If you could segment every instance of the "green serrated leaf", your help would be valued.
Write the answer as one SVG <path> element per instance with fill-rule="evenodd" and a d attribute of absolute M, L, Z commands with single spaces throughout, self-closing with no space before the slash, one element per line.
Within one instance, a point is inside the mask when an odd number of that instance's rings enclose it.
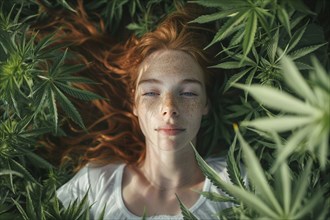
<path fill-rule="evenodd" d="M 307 14 L 316 15 L 316 13 L 310 10 L 310 8 L 305 5 L 304 1 L 288 1 L 288 2 L 291 6 L 291 7 L 300 12 Z"/>
<path fill-rule="evenodd" d="M 194 1 L 189 1 L 189 2 L 198 4 L 203 6 L 210 7 L 219 7 L 224 9 L 237 8 L 245 6 L 247 6 L 248 3 L 246 1 L 240 0 L 233 0 L 229 1 L 225 0 L 196 0 Z"/>
<path fill-rule="evenodd" d="M 244 31 L 246 31 L 242 28 L 240 29 L 236 32 L 236 33 L 231 39 L 230 44 L 229 42 L 229 47 L 233 47 L 241 43 L 244 36 Z"/>
<path fill-rule="evenodd" d="M 217 174 L 203 159 L 198 153 L 192 143 L 190 143 L 195 153 L 195 156 L 199 166 L 205 176 L 216 186 L 235 198 L 244 202 L 244 204 L 251 208 L 251 209 L 255 210 L 265 216 L 268 216 L 269 218 L 276 219 L 280 217 L 274 212 L 272 208 L 268 207 L 261 199 L 252 193 L 248 191 L 236 186 L 231 183 L 228 183 L 222 180 L 221 179 Z"/>
<path fill-rule="evenodd" d="M 324 198 L 324 194 L 323 190 L 319 190 L 316 192 L 314 192 L 312 197 L 310 198 L 308 198 L 308 202 L 296 213 L 294 214 L 297 214 L 293 216 L 292 219 L 303 219 L 306 215 L 311 213 L 317 204 Z"/>
<path fill-rule="evenodd" d="M 278 13 L 278 17 L 280 21 L 285 28 L 288 34 L 291 36 L 291 33 L 290 20 L 289 16 L 287 12 L 283 7 L 279 7 L 277 11 Z"/>
<path fill-rule="evenodd" d="M 246 167 L 247 165 L 247 170 L 249 179 L 255 188 L 260 192 L 260 196 L 267 204 L 268 208 L 270 208 L 276 212 L 277 214 L 281 215 L 283 212 L 282 208 L 276 199 L 275 195 L 273 194 L 273 190 L 269 184 L 264 173 L 263 169 L 260 164 L 259 160 L 251 148 L 248 144 L 243 138 L 237 128 L 236 132 L 242 148 L 243 152 L 243 157 Z"/>
<path fill-rule="evenodd" d="M 231 9 L 233 10 L 229 10 L 221 11 L 211 14 L 199 16 L 199 17 L 189 22 L 192 23 L 206 23 L 217 20 L 227 17 L 237 12 L 237 9 Z"/>
<path fill-rule="evenodd" d="M 67 65 L 61 66 L 60 71 L 59 69 L 60 74 L 56 77 L 55 76 L 56 81 L 66 82 L 67 83 L 68 81 L 62 78 L 69 78 L 71 74 L 77 73 L 86 68 L 86 65 L 80 64 L 76 65 Z M 80 78 L 85 79 L 87 78 L 76 76 L 72 76 L 75 78 Z"/>
<path fill-rule="evenodd" d="M 297 62 L 296 60 L 295 64 L 299 71 L 300 70 L 312 70 L 313 68 L 313 67 L 305 63 Z"/>
<path fill-rule="evenodd" d="M 33 201 L 32 203 L 32 199 L 30 193 L 30 192 L 27 188 L 26 193 L 26 207 L 27 215 L 28 215 L 30 219 L 38 219 L 37 215 L 35 211 L 39 209 L 40 211 L 41 205 L 39 200 L 38 202 L 38 198 L 33 198 L 34 203 Z M 39 216 L 40 218 L 40 215 Z"/>
<path fill-rule="evenodd" d="M 329 84 L 330 78 L 329 74 L 327 74 L 326 70 L 325 70 L 315 56 L 311 56 L 313 57 L 311 58 L 313 66 L 315 70 L 315 74 L 317 77 L 318 82 L 323 85 L 323 86 L 328 93 L 330 93 L 330 82 Z"/>
<path fill-rule="evenodd" d="M 256 12 L 253 11 L 249 13 L 245 26 L 244 38 L 243 43 L 243 55 L 245 58 L 250 51 L 254 42 L 256 32 L 257 28 L 257 22 L 258 24 Z"/>
<path fill-rule="evenodd" d="M 290 137 L 284 147 L 279 149 L 277 152 L 276 160 L 272 167 L 271 172 L 273 172 L 278 169 L 278 168 L 292 153 L 298 149 L 299 145 L 299 144 L 309 133 L 311 129 L 309 126 L 307 126 L 300 129 L 297 131 L 291 136 Z"/>
<path fill-rule="evenodd" d="M 284 213 L 289 213 L 291 204 L 291 180 L 292 182 L 290 171 L 288 166 L 285 162 L 280 165 L 280 169 L 281 183 L 283 191 L 282 193 L 283 201 Z"/>
<path fill-rule="evenodd" d="M 14 98 L 14 94 L 10 91 L 9 92 L 10 100 L 12 104 L 13 108 L 14 106 L 15 111 L 19 118 L 20 117 L 21 119 L 21 113 L 20 113 L 21 111 L 19 107 L 18 108 L 18 104 L 15 97 Z"/>
<path fill-rule="evenodd" d="M 65 75 L 61 75 L 60 77 L 56 79 L 57 81 L 64 82 L 78 83 L 95 84 L 99 84 L 85 77 L 77 76 L 71 76 Z"/>
<path fill-rule="evenodd" d="M 105 204 L 103 209 L 102 210 L 101 214 L 99 215 L 98 220 L 103 220 L 104 218 L 105 213 L 106 209 L 106 204 Z"/>
<path fill-rule="evenodd" d="M 295 60 L 302 57 L 315 51 L 319 48 L 327 44 L 328 43 L 322 43 L 324 44 L 320 44 L 304 47 L 299 49 L 292 52 L 288 54 L 291 58 L 293 60 Z"/>
<path fill-rule="evenodd" d="M 12 160 L 9 160 L 10 165 L 12 169 L 24 175 L 25 178 L 30 181 L 36 184 L 40 185 L 30 173 L 29 171 L 25 169 L 22 165 L 14 160 L 10 159 Z"/>
<path fill-rule="evenodd" d="M 46 83 L 48 82 L 43 82 L 42 84 L 38 86 L 38 87 L 33 93 L 34 100 L 36 108 L 33 115 L 34 117 L 39 114 L 44 107 L 50 92 L 49 85 Z"/>
<path fill-rule="evenodd" d="M 186 220 L 198 220 L 196 216 L 192 213 L 189 210 L 181 201 L 178 196 L 177 194 L 176 196 L 178 201 L 179 201 L 181 212 L 183 216 L 183 219 Z"/>
<path fill-rule="evenodd" d="M 228 34 L 232 31 L 234 27 L 244 20 L 247 17 L 248 13 L 247 11 L 243 11 L 245 12 L 240 12 L 236 15 L 235 16 L 228 19 L 228 20 L 218 31 L 211 42 L 206 48 L 210 47 L 212 45 L 217 42 L 222 41 L 220 40 L 224 39 L 229 36 Z"/>
<path fill-rule="evenodd" d="M 49 91 L 50 97 L 48 100 L 49 107 L 50 113 L 51 113 L 54 120 L 54 124 L 53 128 L 55 132 L 56 133 L 57 133 L 58 127 L 58 114 L 57 110 L 55 94 L 53 90 L 50 89 Z"/>
<path fill-rule="evenodd" d="M 75 13 L 77 13 L 77 11 L 68 4 L 66 0 L 60 0 L 59 3 L 65 8 Z"/>
<path fill-rule="evenodd" d="M 19 211 L 21 215 L 21 217 L 25 220 L 30 220 L 30 219 L 26 213 L 23 208 L 17 201 L 12 198 L 11 198 L 16 207 Z"/>
<path fill-rule="evenodd" d="M 15 175 L 19 177 L 23 177 L 24 176 L 20 173 L 19 172 L 7 169 L 1 169 L 0 172 L 0 176 L 5 175 Z"/>
<path fill-rule="evenodd" d="M 245 85 L 250 86 L 251 86 L 253 80 L 256 72 L 258 68 L 256 67 L 251 71 L 250 72 L 246 79 L 245 84 Z M 248 91 L 245 91 L 244 94 L 245 98 L 245 102 L 247 102 Z"/>
<path fill-rule="evenodd" d="M 328 151 L 329 147 L 328 143 L 329 137 L 329 133 L 326 133 L 322 138 L 320 142 L 321 142 L 319 148 L 319 153 L 318 151 L 319 156 L 320 164 L 322 170 L 325 170 L 327 163 L 328 154 L 329 150 Z"/>
<path fill-rule="evenodd" d="M 297 181 L 297 183 L 296 183 L 293 191 L 293 195 L 292 199 L 293 203 L 291 206 L 290 212 L 293 213 L 297 213 L 298 211 L 298 210 L 302 204 L 305 195 L 306 195 L 308 184 L 309 186 L 311 170 L 312 164 L 312 160 L 310 159 L 304 169 L 304 171 Z"/>
<path fill-rule="evenodd" d="M 26 152 L 27 157 L 35 163 L 38 164 L 38 167 L 46 168 L 47 169 L 51 169 L 55 167 L 46 160 L 36 154 L 32 152 Z"/>
<path fill-rule="evenodd" d="M 225 92 L 230 88 L 237 82 L 241 79 L 249 72 L 254 68 L 252 67 L 249 68 L 234 75 L 230 77 L 228 81 L 227 81 L 225 86 L 224 91 Z"/>
<path fill-rule="evenodd" d="M 36 58 L 40 58 L 38 56 L 40 51 L 41 51 L 51 44 L 54 39 L 56 32 L 55 32 L 51 34 L 50 34 L 45 37 L 42 38 L 35 47 L 34 50 L 34 51 Z"/>
<path fill-rule="evenodd" d="M 234 155 L 237 139 L 237 135 L 235 135 L 235 137 L 230 147 L 227 157 L 227 161 L 228 167 L 227 166 L 228 175 L 232 183 L 242 188 L 245 188 L 241 174 L 240 167 L 235 158 L 235 155 Z"/>
<path fill-rule="evenodd" d="M 75 214 L 76 218 L 79 218 L 85 214 L 87 213 L 85 212 L 89 212 L 89 209 L 87 203 L 88 205 L 88 190 L 82 199 L 79 203 L 76 203 L 79 205 L 76 205 L 75 210 Z"/>
<path fill-rule="evenodd" d="M 291 58 L 286 56 L 287 55 L 283 55 L 282 59 L 280 61 L 283 73 L 284 74 L 282 74 L 287 84 L 288 85 L 299 95 L 307 100 L 311 103 L 313 103 L 315 99 L 315 96 L 313 92 L 310 88 L 305 80 L 302 76 Z"/>
<path fill-rule="evenodd" d="M 94 93 L 88 91 L 75 88 L 67 85 L 63 83 L 57 82 L 54 84 L 63 91 L 68 94 L 76 98 L 87 101 L 98 99 L 103 99 L 102 97 Z"/>
<path fill-rule="evenodd" d="M 244 62 L 242 65 L 241 62 L 231 61 L 227 61 L 229 62 L 224 62 L 210 67 L 213 68 L 228 69 L 234 69 L 241 68 L 247 65 L 245 64 L 244 66 Z"/>
<path fill-rule="evenodd" d="M 54 88 L 53 90 L 56 95 L 57 99 L 64 110 L 71 119 L 80 126 L 80 127 L 85 129 L 82 119 L 79 113 L 72 103 L 71 102 L 57 87 L 52 87 Z"/>
<path fill-rule="evenodd" d="M 252 121 L 244 121 L 240 124 L 243 126 L 253 127 L 264 131 L 282 132 L 289 131 L 294 130 L 292 129 L 298 128 L 307 124 L 309 124 L 315 121 L 316 120 L 312 117 L 292 116 L 279 116 L 281 117 L 269 118 L 268 117 L 262 118 L 258 118 Z"/>
<path fill-rule="evenodd" d="M 277 89 L 265 86 L 255 84 L 250 86 L 248 86 L 241 84 L 234 84 L 234 87 L 240 88 L 245 90 L 251 95 L 260 103 L 265 106 L 275 110 L 283 111 L 285 112 L 298 114 L 307 115 L 318 117 L 320 116 L 320 111 L 309 104 L 305 103 L 294 97 L 288 94 L 289 93 L 282 92 Z"/>
<path fill-rule="evenodd" d="M 229 53 L 230 56 L 237 61 L 238 61 L 242 64 L 243 63 L 247 65 L 245 66 L 249 66 L 258 67 L 258 63 L 259 61 L 257 56 L 255 59 L 255 61 L 251 59 L 248 57 L 244 57 L 244 55 L 239 53 Z M 255 49 L 255 47 L 252 47 L 252 51 L 256 50 Z M 243 60 L 245 61 L 242 61 Z"/>
<path fill-rule="evenodd" d="M 307 26 L 307 24 L 305 24 L 305 25 L 299 28 L 293 35 L 290 40 L 288 49 L 287 50 L 288 53 L 300 42 L 302 37 L 306 30 Z"/>
<path fill-rule="evenodd" d="M 234 199 L 227 196 L 222 195 L 218 193 L 212 192 L 200 192 L 201 195 L 205 197 L 209 200 L 216 202 L 229 202 L 236 203 L 238 202 Z"/>
<path fill-rule="evenodd" d="M 273 63 L 275 62 L 275 58 L 278 46 L 279 38 L 279 29 L 277 28 L 275 33 L 271 39 L 271 41 L 268 46 L 267 48 L 267 52 L 269 59 L 270 57 L 270 62 Z"/>
<path fill-rule="evenodd" d="M 190 143 L 195 152 L 195 156 L 199 166 L 201 169 L 203 173 L 216 187 L 221 188 L 222 188 L 222 182 L 220 178 L 216 172 L 215 173 L 214 169 L 209 166 L 198 153 L 192 143 Z"/>
<path fill-rule="evenodd" d="M 63 63 L 67 54 L 68 49 L 66 49 L 63 53 L 63 55 L 62 56 L 55 59 L 54 63 L 51 67 L 49 71 L 49 75 L 53 78 L 55 78 L 61 73 L 60 68 L 60 67 Z"/>
<path fill-rule="evenodd" d="M 258 22 L 259 23 L 260 23 L 262 27 L 266 32 L 269 36 L 270 35 L 269 26 L 270 26 L 267 21 L 266 17 L 273 18 L 274 16 L 270 13 L 269 13 L 267 9 L 258 7 L 255 7 L 254 9 L 257 16 Z"/>

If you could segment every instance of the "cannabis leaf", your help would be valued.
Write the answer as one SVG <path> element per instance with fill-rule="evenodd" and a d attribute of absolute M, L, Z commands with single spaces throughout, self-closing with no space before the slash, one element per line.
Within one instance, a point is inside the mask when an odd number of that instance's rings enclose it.
<path fill-rule="evenodd" d="M 301 98 L 297 98 L 286 92 L 274 88 L 257 85 L 253 85 L 249 86 L 237 84 L 235 86 L 246 91 L 265 107 L 275 110 L 280 111 L 282 115 L 273 117 L 260 118 L 250 121 L 246 121 L 242 122 L 242 126 L 253 127 L 265 131 L 282 132 L 295 130 L 296 131 L 292 134 L 283 148 L 278 148 L 277 156 L 277 160 L 273 167 L 274 170 L 293 153 L 299 150 L 304 150 L 313 152 L 315 156 L 319 159 L 322 169 L 325 169 L 327 158 L 329 154 L 329 139 L 330 125 L 329 120 L 330 116 L 330 99 L 329 86 L 326 82 L 330 82 L 329 76 L 314 57 L 312 61 L 314 69 L 310 74 L 311 80 L 314 83 L 310 85 L 302 76 L 294 63 L 290 57 L 284 55 L 281 60 L 282 74 L 287 85 Z M 307 148 L 303 147 L 307 143 Z M 322 81 L 325 83 L 320 83 Z"/>
<path fill-rule="evenodd" d="M 67 49 L 60 58 L 59 57 L 49 69 L 47 75 L 38 75 L 40 82 L 36 84 L 34 92 L 31 97 L 35 97 L 37 103 L 37 107 L 34 115 L 40 114 L 46 107 L 52 112 L 54 124 L 54 130 L 56 131 L 58 128 L 58 113 L 56 103 L 57 105 L 57 101 L 63 109 L 71 119 L 81 127 L 85 129 L 82 119 L 78 111 L 74 106 L 70 100 L 66 97 L 64 93 L 72 96 L 76 98 L 88 101 L 94 99 L 102 99 L 102 97 L 98 95 L 91 92 L 75 88 L 72 85 L 72 83 L 87 82 L 92 82 L 84 77 L 75 77 L 70 74 L 75 73 L 79 71 L 84 67 L 80 65 L 66 66 L 63 65 L 67 53 Z"/>

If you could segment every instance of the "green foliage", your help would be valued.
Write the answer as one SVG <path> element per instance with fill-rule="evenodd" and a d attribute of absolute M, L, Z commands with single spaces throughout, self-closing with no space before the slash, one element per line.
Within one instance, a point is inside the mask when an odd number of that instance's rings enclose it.
<path fill-rule="evenodd" d="M 254 97 L 260 103 L 264 106 L 282 112 L 279 116 L 259 118 L 252 121 L 242 122 L 242 126 L 248 126 L 269 132 L 281 132 L 294 130 L 295 132 L 290 136 L 285 144 L 277 143 L 277 159 L 274 165 L 274 170 L 295 151 L 303 152 L 308 151 L 312 153 L 318 159 L 322 169 L 326 168 L 327 159 L 329 156 L 329 142 L 330 122 L 329 118 L 330 112 L 330 96 L 329 87 L 330 77 L 320 65 L 318 61 L 314 58 L 313 60 L 314 68 L 313 74 L 310 74 L 312 85 L 312 89 L 308 84 L 306 80 L 301 75 L 291 59 L 283 55 L 281 62 L 285 81 L 291 89 L 293 91 L 305 101 L 303 101 L 285 92 L 282 92 L 274 88 L 257 85 L 246 86 L 237 84 L 236 86 L 242 88 Z M 316 82 L 324 82 L 321 84 Z"/>
<path fill-rule="evenodd" d="M 226 84 L 225 92 L 236 82 L 243 82 L 249 85 L 254 80 L 258 80 L 258 84 L 271 84 L 280 86 L 282 78 L 279 73 L 280 67 L 279 62 L 281 58 L 276 52 L 277 48 L 285 48 L 285 52 L 295 60 L 299 59 L 323 46 L 322 37 L 316 38 L 311 35 L 309 40 L 303 39 L 307 37 L 306 28 L 310 31 L 318 31 L 318 28 L 312 24 L 309 24 L 307 16 L 312 13 L 301 1 L 252 1 L 238 0 L 229 2 L 223 1 L 191 1 L 206 6 L 216 8 L 217 12 L 213 14 L 201 16 L 192 22 L 205 23 L 215 21 L 220 27 L 209 46 L 221 41 L 223 58 L 219 64 L 214 66 L 214 68 L 227 69 L 238 69 L 237 73 L 232 76 Z M 299 61 L 299 69 L 310 69 L 308 63 Z M 306 45 L 301 42 L 311 42 Z"/>
<path fill-rule="evenodd" d="M 56 188 L 69 178 L 70 174 L 69 170 L 58 180 L 51 181 L 51 178 L 57 178 L 57 172 L 51 164 L 37 154 L 38 141 L 44 134 L 59 134 L 61 124 L 68 116 L 81 127 L 84 128 L 83 120 L 70 99 L 72 97 L 87 101 L 102 98 L 98 95 L 75 87 L 76 83 L 94 83 L 90 80 L 76 75 L 83 67 L 78 65 L 74 66 L 68 64 L 70 55 L 65 49 L 65 45 L 53 46 L 54 41 L 54 34 L 45 37 L 41 40 L 36 41 L 38 33 L 31 34 L 29 29 L 28 20 L 32 15 L 26 16 L 22 13 L 26 11 L 24 5 L 2 4 L 0 14 L 0 116 L 0 207 L 0 218 L 47 219 L 53 218 L 62 220 L 66 215 L 68 219 L 73 219 L 82 215 L 82 206 L 77 202 L 69 209 L 72 213 L 66 213 L 64 207 L 59 205 L 55 195 Z M 67 115 L 60 113 L 60 107 Z M 46 176 L 55 172 L 54 177 Z M 3 10 L 10 7 L 9 11 Z"/>
<path fill-rule="evenodd" d="M 164 0 L 116 0 L 110 1 L 104 0 L 100 0 L 95 2 L 86 3 L 85 7 L 88 12 L 98 11 L 100 16 L 104 19 L 106 27 L 112 35 L 118 34 L 118 30 L 124 25 L 137 36 L 141 36 L 145 33 L 154 29 L 161 20 L 170 12 L 175 10 L 176 6 L 184 4 L 185 0 L 166 1 Z M 130 24 L 123 23 L 129 16 L 130 18 Z"/>
<path fill-rule="evenodd" d="M 311 169 L 312 161 L 310 158 L 305 168 L 298 173 L 298 177 L 293 177 L 289 167 L 286 162 L 283 162 L 272 178 L 276 180 L 272 184 L 268 181 L 270 174 L 266 174 L 253 150 L 243 138 L 236 127 L 238 137 L 243 153 L 243 159 L 245 163 L 250 186 L 248 188 L 233 182 L 229 183 L 221 179 L 217 174 L 203 159 L 194 148 L 197 161 L 202 171 L 211 182 L 226 192 L 232 198 L 227 198 L 222 195 L 215 195 L 207 199 L 218 198 L 222 198 L 219 200 L 214 200 L 221 202 L 230 201 L 242 205 L 235 209 L 230 208 L 219 213 L 219 216 L 226 217 L 231 216 L 232 219 L 238 219 L 243 216 L 250 219 L 260 218 L 271 219 L 300 219 L 308 215 L 307 219 L 311 219 L 308 216 L 317 216 L 322 217 L 326 211 L 319 213 L 315 211 L 315 207 L 324 205 L 322 196 L 323 192 L 322 189 L 314 189 L 315 193 L 308 195 L 308 189 L 314 188 L 311 179 Z M 228 170 L 234 170 L 232 158 L 229 157 Z M 240 174 L 237 170 L 233 172 L 241 178 Z M 206 192 L 201 192 L 203 196 L 209 194 Z M 190 216 L 186 214 L 187 219 Z"/>
<path fill-rule="evenodd" d="M 209 134 L 217 137 L 204 143 L 223 140 L 231 146 L 227 155 L 228 172 L 231 183 L 223 181 L 195 151 L 197 160 L 203 172 L 224 194 L 200 192 L 208 199 L 218 202 L 229 202 L 235 206 L 213 214 L 225 219 L 329 219 L 330 189 L 326 174 L 330 172 L 329 161 L 330 101 L 329 48 L 325 39 L 329 39 L 329 22 L 325 19 L 329 3 L 323 0 L 305 5 L 309 1 L 269 0 L 200 0 L 190 1 L 206 8 L 211 12 L 201 16 L 191 22 L 214 27 L 214 37 L 208 46 L 217 48 L 219 63 L 211 68 L 218 68 L 227 78 L 224 86 L 215 88 L 212 95 L 216 98 L 214 120 L 206 119 L 203 125 Z M 56 189 L 71 177 L 71 167 L 56 168 L 37 154 L 37 150 L 44 147 L 38 142 L 43 135 L 57 136 L 66 134 L 61 125 L 70 120 L 85 130 L 83 118 L 73 103 L 74 98 L 85 102 L 103 97 L 75 86 L 80 83 L 89 84 L 94 82 L 78 74 L 85 66 L 72 65 L 70 61 L 76 55 L 64 45 L 53 46 L 56 41 L 55 33 L 41 37 L 29 27 L 33 20 L 47 15 L 42 12 L 41 5 L 57 10 L 64 10 L 71 13 L 77 13 L 77 2 L 67 0 L 33 0 L 2 1 L 0 13 L 0 219 L 89 219 L 89 206 L 86 195 L 81 201 L 75 200 L 66 209 L 55 196 Z M 184 0 L 169 1 L 161 0 L 82 1 L 87 14 L 94 21 L 104 20 L 106 29 L 112 36 L 119 38 L 127 32 L 140 36 L 156 27 L 160 20 L 180 5 L 185 4 Z M 184 219 L 196 218 L 178 198 Z M 99 218 L 104 219 L 105 207 Z M 226 98 L 223 94 L 238 94 Z M 240 123 L 239 130 L 235 123 Z M 235 131 L 231 128 L 234 123 Z"/>
<path fill-rule="evenodd" d="M 176 196 L 179 202 L 181 211 L 182 211 L 183 219 L 186 220 L 196 220 L 199 219 L 195 216 L 194 215 L 194 214 L 190 212 L 188 208 L 183 204 L 177 195 Z"/>

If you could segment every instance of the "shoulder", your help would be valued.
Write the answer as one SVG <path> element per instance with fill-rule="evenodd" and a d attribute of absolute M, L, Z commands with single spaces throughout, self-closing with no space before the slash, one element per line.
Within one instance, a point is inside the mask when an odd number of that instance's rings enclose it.
<path fill-rule="evenodd" d="M 115 175 L 119 168 L 121 164 L 111 164 L 103 166 L 97 166 L 92 164 L 88 164 L 80 170 L 66 183 L 57 190 L 57 196 L 62 203 L 66 206 L 71 202 L 77 199 L 80 200 L 88 193 L 88 199 L 91 203 L 95 201 L 95 196 L 100 189 L 100 185 L 104 187 L 108 184 L 114 184 Z"/>
<path fill-rule="evenodd" d="M 210 157 L 205 159 L 206 163 L 214 169 L 222 169 L 226 168 L 227 164 L 226 159 L 225 157 Z"/>
<path fill-rule="evenodd" d="M 224 180 L 228 182 L 232 182 L 229 176 L 227 159 L 224 157 L 211 157 L 213 158 L 208 158 L 205 160 L 208 165 Z M 247 174 L 244 166 L 240 163 L 239 165 L 238 163 L 240 175 L 240 177 L 246 185 L 248 183 L 247 178 Z"/>
<path fill-rule="evenodd" d="M 209 158 L 205 159 L 205 162 L 217 173 L 222 177 L 224 177 L 226 179 L 228 178 L 227 167 L 227 162 L 225 157 L 211 157 L 213 158 Z"/>

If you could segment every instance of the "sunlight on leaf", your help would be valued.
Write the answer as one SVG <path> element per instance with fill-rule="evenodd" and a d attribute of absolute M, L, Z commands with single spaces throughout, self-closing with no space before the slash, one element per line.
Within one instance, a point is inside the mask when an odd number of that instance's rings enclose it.
<path fill-rule="evenodd" d="M 287 93 L 280 91 L 277 89 L 260 85 L 253 85 L 249 86 L 240 84 L 234 84 L 235 87 L 243 89 L 253 96 L 256 100 L 267 107 L 277 110 L 282 111 L 299 114 L 302 114 L 314 116 L 319 116 L 320 114 L 319 109 L 315 108 L 309 104 L 302 101 Z"/>
<path fill-rule="evenodd" d="M 183 217 L 184 220 L 197 220 L 197 218 L 194 214 L 190 212 L 188 208 L 182 203 L 178 196 L 179 195 L 176 195 L 178 202 L 179 200 L 180 207 Z"/>
<path fill-rule="evenodd" d="M 195 156 L 198 163 L 202 171 L 206 177 L 210 179 L 212 183 L 213 183 L 221 189 L 223 190 L 234 197 L 242 201 L 249 207 L 254 210 L 255 210 L 261 214 L 261 215 L 270 217 L 271 218 L 278 218 L 278 217 L 277 213 L 273 211 L 273 209 L 267 206 L 264 201 L 263 201 L 258 197 L 251 192 L 236 186 L 231 183 L 228 183 L 222 180 L 216 173 L 202 158 L 195 149 L 191 142 L 191 145 L 195 152 Z"/>
<path fill-rule="evenodd" d="M 243 44 L 244 57 L 248 56 L 247 55 L 250 51 L 255 39 L 255 37 L 257 26 L 257 16 L 255 12 L 253 11 L 251 11 L 247 20 L 245 27 L 244 39 Z"/>
<path fill-rule="evenodd" d="M 280 117 L 266 118 L 259 118 L 252 121 L 244 121 L 240 124 L 243 126 L 253 127 L 264 131 L 267 131 L 272 132 L 270 131 L 280 132 L 289 131 L 311 123 L 315 121 L 316 120 L 312 117 L 300 116 L 278 116 Z"/>
<path fill-rule="evenodd" d="M 256 190 L 260 192 L 260 197 L 267 201 L 268 207 L 275 211 L 279 215 L 283 212 L 282 208 L 276 199 L 275 195 L 273 194 L 273 190 L 270 186 L 267 180 L 263 170 L 260 164 L 258 159 L 255 154 L 251 148 L 242 137 L 237 128 L 236 131 L 244 154 L 243 158 L 247 167 L 248 177 L 251 182 L 256 188 Z"/>
<path fill-rule="evenodd" d="M 286 83 L 299 95 L 303 98 L 307 99 L 312 104 L 314 99 L 315 101 L 315 96 L 310 88 L 307 84 L 306 82 L 299 72 L 299 71 L 290 58 L 284 55 L 280 62 L 282 67 L 283 72 L 283 76 L 285 80 Z"/>

